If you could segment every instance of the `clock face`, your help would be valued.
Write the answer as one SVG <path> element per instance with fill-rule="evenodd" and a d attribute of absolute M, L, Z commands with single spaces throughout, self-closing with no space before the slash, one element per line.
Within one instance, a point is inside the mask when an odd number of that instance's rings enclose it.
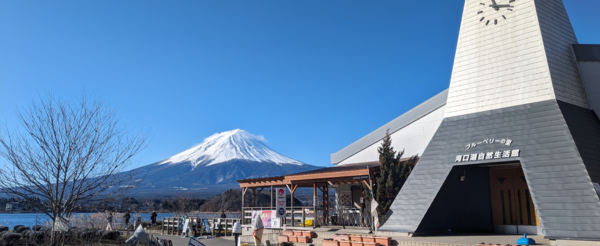
<path fill-rule="evenodd" d="M 487 26 L 492 25 L 498 25 L 499 22 L 507 20 L 510 18 L 510 14 L 514 12 L 514 2 L 517 0 L 483 0 L 480 2 L 479 9 L 477 13 L 480 22 Z"/>

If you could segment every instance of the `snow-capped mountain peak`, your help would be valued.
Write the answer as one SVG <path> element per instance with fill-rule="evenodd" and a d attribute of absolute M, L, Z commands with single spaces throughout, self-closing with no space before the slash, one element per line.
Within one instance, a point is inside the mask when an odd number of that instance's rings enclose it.
<path fill-rule="evenodd" d="M 171 157 L 159 164 L 177 164 L 185 162 L 190 162 L 193 168 L 200 166 L 210 166 L 215 164 L 227 162 L 233 160 L 246 160 L 260 162 L 271 162 L 280 165 L 287 164 L 300 165 L 304 165 L 302 162 L 289 158 L 278 153 L 266 146 L 266 140 L 264 137 L 251 134 L 243 130 L 236 129 L 234 130 L 214 134 L 206 139 L 200 144 L 192 148 Z"/>

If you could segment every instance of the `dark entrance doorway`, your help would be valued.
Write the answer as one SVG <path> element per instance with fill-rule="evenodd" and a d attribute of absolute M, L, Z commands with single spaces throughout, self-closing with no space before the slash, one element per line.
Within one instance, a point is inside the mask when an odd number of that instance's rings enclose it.
<path fill-rule="evenodd" d="M 520 164 L 500 166 L 489 168 L 492 217 L 495 232 L 502 234 L 538 234 L 538 230 L 539 222 L 524 174 Z"/>

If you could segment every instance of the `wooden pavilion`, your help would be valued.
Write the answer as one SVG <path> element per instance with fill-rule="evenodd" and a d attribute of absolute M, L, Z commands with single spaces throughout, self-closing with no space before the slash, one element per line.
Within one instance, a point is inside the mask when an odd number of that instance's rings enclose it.
<path fill-rule="evenodd" d="M 355 211 L 360 210 L 361 219 L 355 219 L 356 223 L 352 224 L 359 226 L 366 226 L 370 220 L 365 220 L 365 204 L 362 198 L 363 185 L 371 190 L 375 181 L 376 174 L 380 173 L 380 166 L 379 162 L 370 162 L 344 165 L 310 171 L 282 176 L 240 180 L 238 180 L 242 189 L 242 220 L 244 224 L 248 224 L 252 217 L 252 211 L 259 210 L 274 210 L 273 189 L 280 187 L 286 187 L 291 195 L 291 203 L 286 210 L 286 221 L 287 226 L 306 226 L 305 220 L 313 219 L 313 227 L 325 225 L 336 224 L 336 220 L 332 221 L 330 215 L 330 207 L 329 188 L 344 185 L 351 185 L 360 186 L 360 202 L 352 202 L 351 208 Z M 313 207 L 294 207 L 294 195 L 298 187 L 313 187 Z M 256 200 L 257 192 L 259 193 L 266 188 L 270 188 L 270 192 L 271 202 L 270 207 L 257 207 Z M 244 204 L 245 195 L 249 189 L 252 193 L 254 202 L 253 207 L 248 204 Z M 321 191 L 322 195 L 322 203 L 317 206 L 317 190 Z M 355 196 L 354 201 L 359 200 Z"/>

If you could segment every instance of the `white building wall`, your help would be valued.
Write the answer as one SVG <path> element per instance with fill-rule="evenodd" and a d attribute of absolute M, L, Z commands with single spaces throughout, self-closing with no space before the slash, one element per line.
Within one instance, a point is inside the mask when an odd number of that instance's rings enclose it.
<path fill-rule="evenodd" d="M 577 67 L 576 59 L 575 59 L 570 45 L 579 43 L 578 42 L 562 0 L 536 0 L 536 8 L 537 12 L 547 58 L 550 69 L 556 99 L 585 108 L 590 108 L 587 95 Z"/>
<path fill-rule="evenodd" d="M 405 148 L 404 157 L 409 157 L 418 154 L 422 154 L 440 125 L 444 117 L 445 109 L 444 105 L 421 118 L 415 121 L 401 129 L 391 134 L 392 144 L 395 150 L 400 151 Z M 357 163 L 379 161 L 379 156 L 377 149 L 381 144 L 382 140 L 379 141 L 371 145 L 364 149 L 341 162 L 339 165 Z"/>
<path fill-rule="evenodd" d="M 561 0 L 522 0 L 509 3 L 515 7 L 510 11 L 504 8 L 496 11 L 479 0 L 466 0 L 449 91 L 446 113 L 446 117 L 450 117 L 536 102 L 557 98 L 566 102 L 587 108 L 587 99 L 573 62 L 572 55 L 565 56 L 564 52 L 570 52 L 569 44 L 576 43 L 574 34 L 567 33 L 567 37 L 554 29 L 560 29 L 570 24 Z M 498 4 L 508 4 L 508 0 L 498 0 Z M 540 20 L 546 23 L 540 27 Z M 563 10 L 558 10 L 558 4 Z M 536 2 L 539 6 L 536 10 Z"/>

